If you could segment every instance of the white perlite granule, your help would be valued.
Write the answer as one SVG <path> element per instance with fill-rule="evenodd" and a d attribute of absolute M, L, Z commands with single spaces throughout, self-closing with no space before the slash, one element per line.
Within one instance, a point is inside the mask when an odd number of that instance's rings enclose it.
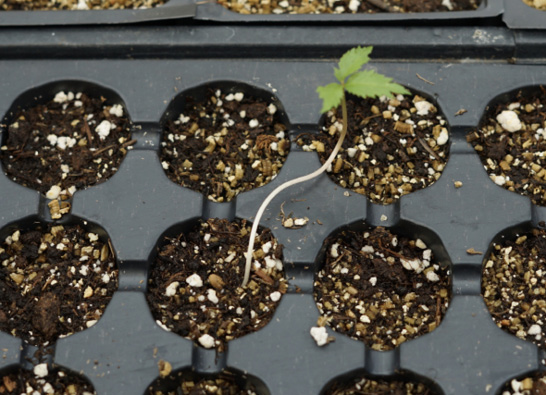
<path fill-rule="evenodd" d="M 310 331 L 310 333 L 313 338 L 317 344 L 319 346 L 323 346 L 327 344 L 328 342 L 328 334 L 325 327 L 312 327 Z"/>
<path fill-rule="evenodd" d="M 198 274 L 193 274 L 187 278 L 186 281 L 191 287 L 201 287 L 203 284 L 203 282 L 201 278 Z"/>
<path fill-rule="evenodd" d="M 36 365 L 33 370 L 34 374 L 38 377 L 42 378 L 47 376 L 48 374 L 48 368 L 46 363 L 43 363 Z"/>
<path fill-rule="evenodd" d="M 521 130 L 522 125 L 516 112 L 507 110 L 500 113 L 497 117 L 497 120 L 503 129 L 509 132 L 515 132 Z"/>
<path fill-rule="evenodd" d="M 214 347 L 215 341 L 213 337 L 207 334 L 204 334 L 198 338 L 198 342 L 204 347 L 208 349 Z"/>
<path fill-rule="evenodd" d="M 110 134 L 110 130 L 115 126 L 110 123 L 109 121 L 105 120 L 103 120 L 95 129 L 101 140 L 103 140 Z"/>

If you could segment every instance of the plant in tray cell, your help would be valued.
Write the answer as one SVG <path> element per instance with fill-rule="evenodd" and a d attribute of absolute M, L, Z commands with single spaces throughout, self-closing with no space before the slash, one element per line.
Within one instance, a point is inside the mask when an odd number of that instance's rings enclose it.
<path fill-rule="evenodd" d="M 317 92 L 323 101 L 322 114 L 341 105 L 342 117 L 341 128 L 337 131 L 338 139 L 331 154 L 321 167 L 312 173 L 289 181 L 276 188 L 264 201 L 257 212 L 250 235 L 249 244 L 246 256 L 246 263 L 243 287 L 248 284 L 253 256 L 255 235 L 261 218 L 267 206 L 277 194 L 289 187 L 316 177 L 326 171 L 333 163 L 343 143 L 347 133 L 348 117 L 347 113 L 346 92 L 362 98 L 370 98 L 382 96 L 389 97 L 395 94 L 409 94 L 409 91 L 400 85 L 395 83 L 391 79 L 371 70 L 360 70 L 368 62 L 372 47 L 356 47 L 346 52 L 339 61 L 338 67 L 333 70 L 338 82 L 318 87 Z"/>

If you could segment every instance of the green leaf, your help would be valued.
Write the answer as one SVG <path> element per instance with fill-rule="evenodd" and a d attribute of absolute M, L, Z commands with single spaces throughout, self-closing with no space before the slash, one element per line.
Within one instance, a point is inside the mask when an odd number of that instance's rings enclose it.
<path fill-rule="evenodd" d="M 342 98 L 344 94 L 343 87 L 339 84 L 335 83 L 331 83 L 325 86 L 319 86 L 317 89 L 319 96 L 323 101 L 323 105 L 321 113 L 325 113 L 331 109 L 339 106 L 341 102 Z"/>
<path fill-rule="evenodd" d="M 338 65 L 340 69 L 334 69 L 334 73 L 339 82 L 343 83 L 347 77 L 356 72 L 365 64 L 369 61 L 369 56 L 372 51 L 373 47 L 369 46 L 367 47 L 359 47 L 353 48 L 346 52 L 341 58 Z"/>
<path fill-rule="evenodd" d="M 392 82 L 392 79 L 376 72 L 372 70 L 366 70 L 353 74 L 347 81 L 344 88 L 350 93 L 363 98 L 371 98 L 384 95 L 387 96 L 392 96 L 392 94 L 411 94 L 408 90 L 399 84 Z"/>

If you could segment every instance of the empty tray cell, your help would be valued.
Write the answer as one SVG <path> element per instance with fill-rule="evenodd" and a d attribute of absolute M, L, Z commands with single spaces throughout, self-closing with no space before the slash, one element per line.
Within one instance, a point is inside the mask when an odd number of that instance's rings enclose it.
<path fill-rule="evenodd" d="M 361 99 L 350 95 L 347 100 L 348 120 L 348 131 L 343 146 L 328 172 L 329 177 L 343 187 L 365 195 L 375 203 L 390 204 L 398 200 L 402 196 L 433 184 L 440 177 L 448 159 L 449 151 L 449 135 L 447 123 L 436 103 L 420 94 L 408 96 L 399 95 L 395 98 Z M 298 141 L 305 151 L 318 151 L 322 164 L 329 157 L 336 143 L 342 127 L 341 107 L 336 112 L 330 111 L 323 118 L 322 134 L 316 135 L 301 135 Z"/>
<path fill-rule="evenodd" d="M 171 395 L 194 394 L 211 395 L 224 394 L 259 395 L 269 395 L 270 393 L 263 382 L 256 377 L 230 368 L 224 370 L 218 374 L 203 374 L 194 372 L 191 368 L 187 368 L 158 379 L 149 388 L 145 395 Z"/>
<path fill-rule="evenodd" d="M 529 87 L 501 95 L 493 100 L 488 106 L 477 130 L 467 135 L 467 139 L 473 146 L 479 155 L 486 171 L 493 182 L 506 189 L 530 197 L 534 204 L 546 206 L 546 158 L 543 154 L 546 149 L 546 121 L 544 115 L 544 107 L 546 103 L 546 89 L 542 87 Z"/>
<path fill-rule="evenodd" d="M 282 249 L 268 229 L 261 229 L 255 240 L 254 258 L 250 281 L 246 288 L 242 288 L 246 253 L 251 226 L 246 221 L 237 219 L 231 222 L 223 219 L 211 219 L 194 223 L 188 231 L 161 240 L 150 271 L 147 298 L 154 317 L 163 328 L 195 341 L 199 345 L 206 348 L 216 348 L 222 352 L 228 341 L 260 329 L 270 321 L 276 308 L 287 288 L 282 261 Z"/>
<path fill-rule="evenodd" d="M 217 2 L 232 11 L 238 12 L 244 14 L 318 14 L 367 13 L 367 14 L 388 12 L 395 13 L 414 13 L 476 10 L 480 4 L 479 0 L 368 0 L 330 0 L 326 1 L 312 0 L 271 0 L 256 1 L 244 0 L 220 0 Z"/>
<path fill-rule="evenodd" d="M 76 373 L 60 367 L 51 367 L 44 363 L 36 365 L 32 371 L 27 370 L 16 366 L 5 369 L 0 372 L 0 393 L 5 394 L 35 394 L 92 395 L 97 394 L 89 381 L 84 377 Z"/>
<path fill-rule="evenodd" d="M 87 83 L 76 81 L 59 81 L 30 90 L 18 97 L 4 118 L 5 129 L 2 138 L 0 156 L 3 168 L 9 178 L 25 186 L 38 190 L 48 198 L 55 199 L 61 195 L 71 195 L 77 190 L 105 181 L 115 173 L 131 145 L 130 121 L 120 97 L 111 90 Z"/>
<path fill-rule="evenodd" d="M 371 375 L 362 370 L 358 370 L 334 379 L 321 391 L 320 395 L 342 395 L 365 394 L 394 394 L 415 395 L 419 394 L 428 395 L 442 395 L 443 393 L 438 386 L 428 379 L 418 376 L 410 372 L 401 371 L 391 376 L 383 376 Z"/>
<path fill-rule="evenodd" d="M 2 286 L 0 288 L 0 329 L 20 338 L 33 345 L 42 346 L 53 343 L 60 337 L 64 337 L 92 326 L 98 321 L 118 286 L 118 271 L 116 261 L 111 244 L 103 229 L 85 222 L 66 225 L 40 223 L 37 218 L 31 217 L 18 223 L 8 225 L 0 231 L 0 254 Z"/>
<path fill-rule="evenodd" d="M 167 0 L 79 0 L 3 0 L 0 6 L 0 11 L 21 10 L 79 10 L 102 9 L 126 9 L 149 8 L 164 4 Z"/>
<path fill-rule="evenodd" d="M 536 394 L 538 395 L 546 393 L 546 371 L 537 371 L 532 373 L 524 375 L 520 377 L 512 379 L 505 383 L 500 392 L 500 395 L 532 395 Z"/>
<path fill-rule="evenodd" d="M 178 96 L 171 104 L 163 120 L 163 131 L 160 158 L 167 175 L 173 182 L 203 193 L 210 200 L 219 202 L 230 201 L 239 193 L 267 184 L 276 176 L 284 163 L 289 151 L 289 140 L 287 130 L 288 121 L 278 100 L 269 92 L 263 91 L 244 84 L 232 82 L 219 82 L 192 89 Z"/>
<path fill-rule="evenodd" d="M 525 4 L 529 6 L 537 9 L 546 11 L 546 1 L 544 0 L 522 0 Z"/>
<path fill-rule="evenodd" d="M 530 341 L 542 348 L 546 349 L 544 332 L 546 327 L 546 231 L 542 229 L 525 229 L 516 227 L 497 236 L 484 260 L 482 276 L 482 295 L 495 323 L 502 329 L 522 339 Z"/>
<path fill-rule="evenodd" d="M 451 295 L 451 283 L 449 263 L 441 263 L 435 255 L 436 250 L 444 250 L 439 245 L 439 240 L 426 232 L 422 238 L 412 238 L 404 234 L 412 228 L 407 226 L 391 231 L 382 227 L 370 228 L 363 224 L 355 224 L 328 237 L 324 243 L 323 266 L 316 276 L 314 286 L 315 301 L 321 314 L 319 325 L 329 325 L 336 331 L 362 341 L 374 350 L 390 350 L 404 342 L 432 331 L 439 326 L 448 308 Z M 445 251 L 439 251 L 439 256 L 445 256 Z M 435 253 L 428 245 L 434 245 Z"/>

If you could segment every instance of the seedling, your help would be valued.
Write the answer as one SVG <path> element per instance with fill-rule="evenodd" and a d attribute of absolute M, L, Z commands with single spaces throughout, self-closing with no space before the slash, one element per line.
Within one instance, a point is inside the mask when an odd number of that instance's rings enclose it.
<path fill-rule="evenodd" d="M 393 80 L 372 70 L 360 70 L 367 63 L 373 47 L 357 47 L 347 51 L 341 58 L 336 69 L 334 67 L 334 74 L 338 82 L 331 83 L 317 88 L 318 93 L 323 102 L 321 113 L 325 113 L 336 108 L 341 104 L 342 110 L 342 128 L 337 142 L 331 154 L 323 165 L 315 171 L 309 174 L 289 181 L 279 186 L 269 194 L 260 207 L 257 213 L 251 230 L 246 258 L 244 278 L 242 286 L 246 287 L 249 280 L 255 239 L 260 220 L 267 206 L 278 193 L 291 186 L 314 178 L 323 173 L 331 164 L 337 155 L 346 136 L 348 120 L 345 91 L 362 98 L 373 98 L 381 96 L 391 96 L 395 94 L 410 94 L 410 92 L 402 86 L 391 81 Z"/>

